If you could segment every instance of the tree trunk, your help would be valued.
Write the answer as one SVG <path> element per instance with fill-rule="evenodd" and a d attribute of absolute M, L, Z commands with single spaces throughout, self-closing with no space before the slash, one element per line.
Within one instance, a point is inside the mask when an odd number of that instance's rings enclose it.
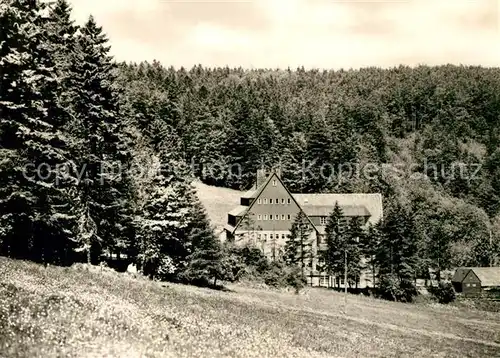
<path fill-rule="evenodd" d="M 214 278 L 214 287 L 216 287 L 217 279 L 218 278 Z"/>

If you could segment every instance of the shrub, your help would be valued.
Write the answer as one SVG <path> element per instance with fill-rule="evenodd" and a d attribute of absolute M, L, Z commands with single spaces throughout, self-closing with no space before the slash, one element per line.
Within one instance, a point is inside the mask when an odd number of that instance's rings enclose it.
<path fill-rule="evenodd" d="M 453 287 L 451 283 L 443 282 L 439 282 L 438 286 L 432 286 L 428 288 L 429 293 L 438 300 L 439 303 L 443 304 L 447 304 L 453 302 L 456 298 L 455 292 Z"/>
<path fill-rule="evenodd" d="M 385 275 L 380 278 L 379 285 L 377 289 L 377 296 L 384 299 L 392 301 L 407 302 L 413 302 L 414 297 L 418 296 L 418 291 L 413 281 L 406 279 L 400 279 L 394 275 Z"/>
<path fill-rule="evenodd" d="M 266 285 L 274 287 L 283 287 L 287 286 L 287 279 L 285 269 L 283 265 L 279 262 L 271 262 L 268 270 L 264 274 L 264 281 Z"/>
<path fill-rule="evenodd" d="M 286 284 L 289 286 L 294 288 L 296 293 L 299 293 L 301 289 L 303 289 L 307 283 L 306 279 L 302 276 L 301 270 L 297 267 L 289 267 L 286 271 Z"/>

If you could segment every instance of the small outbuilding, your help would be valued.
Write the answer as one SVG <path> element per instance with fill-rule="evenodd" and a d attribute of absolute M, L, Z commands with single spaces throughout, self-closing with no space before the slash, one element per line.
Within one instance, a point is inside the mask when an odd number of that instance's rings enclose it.
<path fill-rule="evenodd" d="M 456 292 L 460 292 L 466 295 L 474 295 L 479 294 L 484 290 L 496 288 L 500 288 L 500 267 L 461 267 L 456 270 L 452 279 L 452 283 Z"/>

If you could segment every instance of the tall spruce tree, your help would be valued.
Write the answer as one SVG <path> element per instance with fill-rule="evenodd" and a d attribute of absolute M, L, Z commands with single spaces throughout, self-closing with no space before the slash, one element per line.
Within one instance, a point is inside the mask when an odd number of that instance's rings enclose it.
<path fill-rule="evenodd" d="M 151 147 L 157 154 L 157 166 L 144 204 L 139 210 L 139 214 L 136 219 L 137 234 L 139 239 L 138 258 L 144 272 L 151 276 L 157 276 L 164 279 L 173 279 L 182 276 L 189 262 L 188 256 L 192 255 L 194 251 L 193 242 L 201 242 L 201 246 L 205 247 L 214 235 L 191 183 L 192 178 L 187 166 L 182 157 L 181 143 L 171 127 L 158 118 L 150 127 L 149 139 Z"/>
<path fill-rule="evenodd" d="M 205 211 L 200 202 L 195 201 L 191 211 L 192 215 L 190 224 L 188 228 L 188 240 L 189 245 L 187 249 L 191 253 L 186 257 L 187 265 L 182 275 L 190 281 L 207 283 L 213 280 L 213 286 L 216 286 L 218 280 L 227 280 L 232 281 L 234 278 L 232 270 L 232 264 L 226 256 L 219 241 L 214 234 L 213 228 L 211 227 Z"/>
<path fill-rule="evenodd" d="M 310 223 L 306 215 L 301 210 L 295 218 L 286 241 L 284 251 L 284 258 L 287 265 L 300 267 L 302 278 L 305 278 L 305 268 L 308 261 L 313 259 L 312 255 L 310 235 L 312 230 Z"/>
<path fill-rule="evenodd" d="M 71 188 L 75 182 L 71 174 L 73 165 L 67 136 L 62 131 L 68 117 L 58 100 L 61 90 L 56 61 L 61 50 L 54 45 L 46 4 L 36 1 L 7 0 L 0 3 L 0 61 L 2 69 L 0 88 L 0 148 L 1 153 L 0 186 L 0 249 L 3 254 L 45 262 L 64 263 L 70 261 L 71 239 L 75 225 L 72 202 Z"/>
<path fill-rule="evenodd" d="M 372 286 L 375 287 L 376 285 L 376 279 L 377 263 L 376 259 L 377 249 L 381 243 L 383 234 L 381 230 L 381 222 L 375 225 L 369 224 L 367 231 L 363 238 L 361 245 L 362 251 L 362 255 L 365 259 L 366 263 L 370 269 L 372 277 Z"/>
<path fill-rule="evenodd" d="M 344 255 L 343 246 L 345 231 L 345 229 L 342 225 L 343 212 L 337 201 L 327 220 L 327 224 L 325 230 L 325 240 L 326 248 L 322 252 L 322 257 L 326 271 L 330 275 L 338 277 L 342 276 L 344 268 Z"/>
<path fill-rule="evenodd" d="M 380 283 L 380 287 L 382 291 L 390 292 L 390 294 L 394 299 L 407 301 L 411 301 L 413 296 L 417 294 L 415 285 L 415 281 L 419 264 L 418 249 L 419 241 L 418 232 L 414 217 L 410 210 L 398 202 L 396 202 L 385 219 L 382 227 L 383 235 L 377 249 L 376 259 L 379 270 L 378 274 Z"/>
<path fill-rule="evenodd" d="M 119 92 L 115 88 L 115 66 L 109 53 L 108 39 L 91 16 L 86 23 L 79 31 L 71 65 L 71 77 L 69 81 L 71 90 L 72 102 L 73 127 L 77 142 L 75 146 L 75 155 L 78 159 L 78 170 L 81 177 L 79 196 L 79 213 L 81 218 L 80 249 L 87 252 L 89 258 L 96 262 L 103 251 L 112 252 L 117 250 L 117 243 L 125 231 L 120 223 L 130 219 L 126 204 L 129 188 L 122 174 L 127 167 L 130 156 L 123 134 L 123 122 L 121 117 Z"/>
<path fill-rule="evenodd" d="M 361 258 L 361 247 L 364 240 L 365 233 L 364 232 L 361 225 L 361 219 L 357 217 L 351 217 L 346 233 L 346 244 L 345 242 L 347 257 L 347 275 L 350 285 L 354 284 L 357 288 L 362 269 Z"/>

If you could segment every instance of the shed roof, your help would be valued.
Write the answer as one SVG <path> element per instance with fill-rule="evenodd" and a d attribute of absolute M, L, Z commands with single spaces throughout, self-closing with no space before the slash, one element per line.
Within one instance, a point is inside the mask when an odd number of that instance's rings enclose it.
<path fill-rule="evenodd" d="M 259 192 L 259 190 L 254 188 L 250 190 L 249 190 L 242 195 L 241 198 L 256 198 Z"/>
<path fill-rule="evenodd" d="M 229 212 L 229 215 L 236 216 L 242 216 L 247 210 L 248 208 L 249 207 L 240 205 L 233 209 Z"/>
<path fill-rule="evenodd" d="M 482 287 L 500 286 L 500 267 L 462 267 L 457 269 L 452 279 L 453 282 L 462 282 L 469 272 L 469 271 L 473 271 L 475 275 L 479 278 Z"/>

